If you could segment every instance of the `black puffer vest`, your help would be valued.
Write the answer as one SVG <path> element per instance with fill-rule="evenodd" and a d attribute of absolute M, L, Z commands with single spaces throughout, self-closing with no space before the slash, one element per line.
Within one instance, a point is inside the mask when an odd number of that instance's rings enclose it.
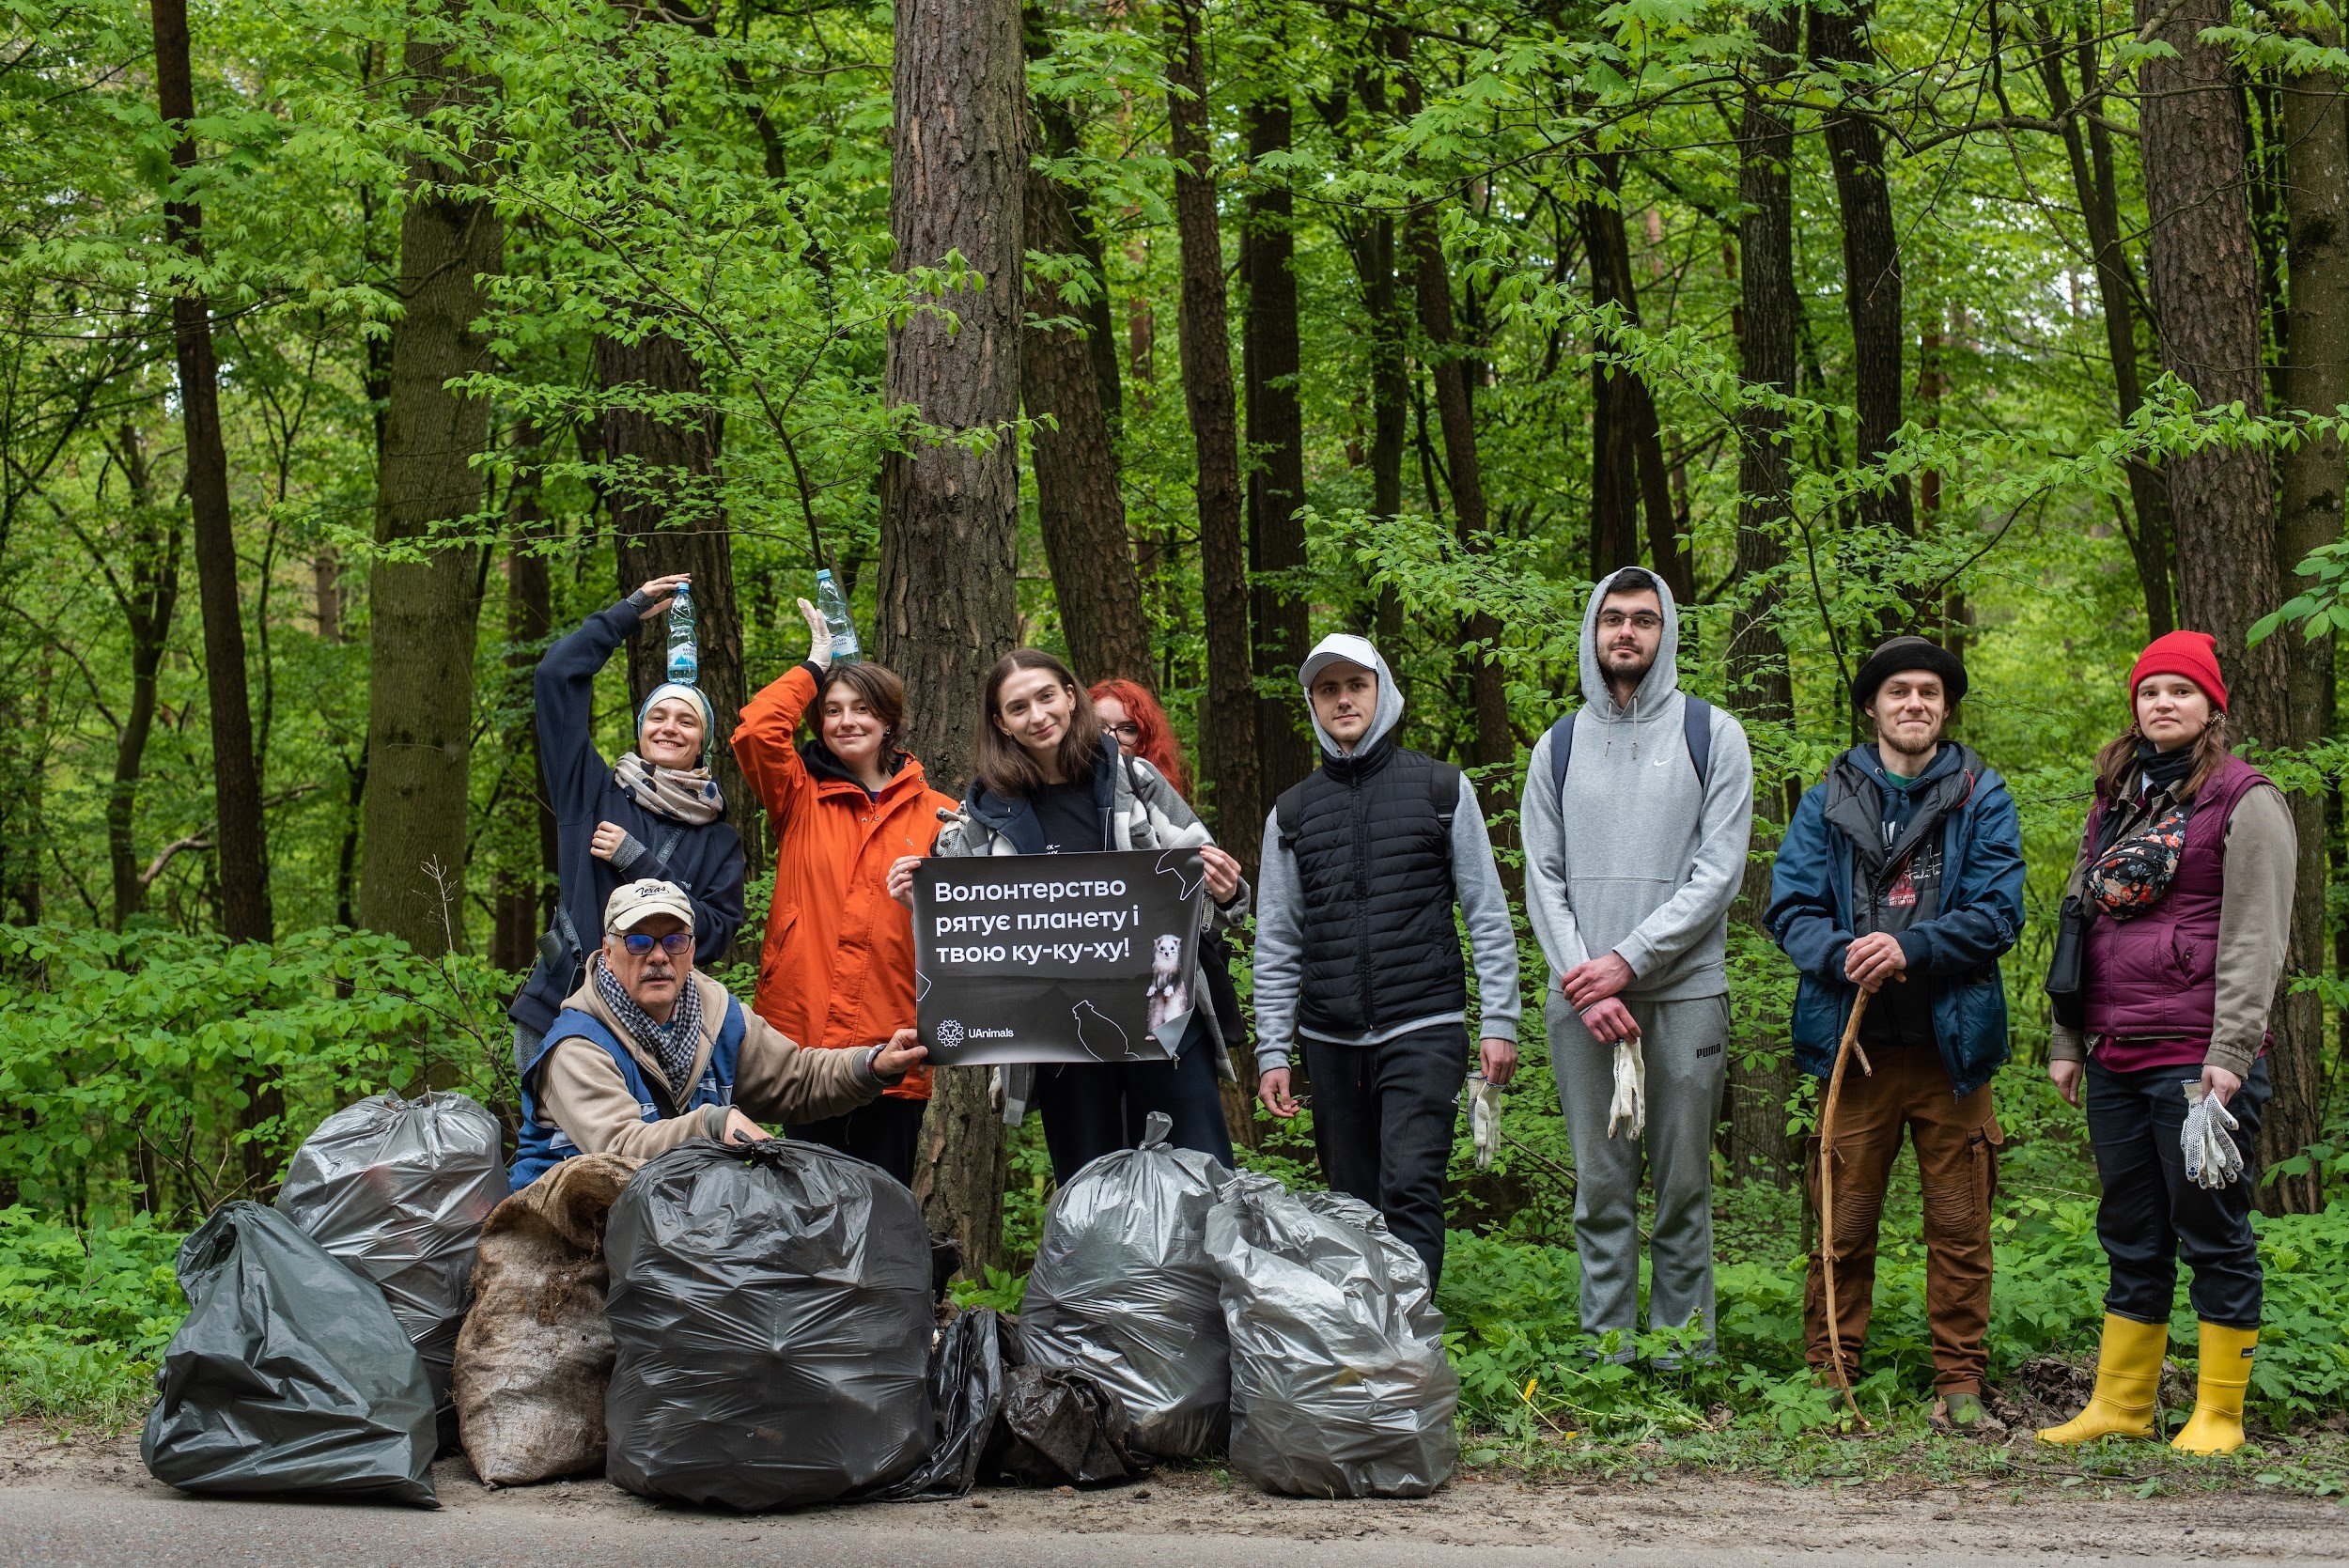
<path fill-rule="evenodd" d="M 1358 756 L 1332 759 L 1280 797 L 1277 812 L 1282 839 L 1297 862 L 1300 894 L 1301 979 L 1298 1023 L 1307 1032 L 1343 1039 L 1372 1033 L 1417 1019 L 1464 1012 L 1467 1001 L 1465 968 L 1454 913 L 1451 826 L 1459 792 L 1459 769 L 1384 739 Z"/>

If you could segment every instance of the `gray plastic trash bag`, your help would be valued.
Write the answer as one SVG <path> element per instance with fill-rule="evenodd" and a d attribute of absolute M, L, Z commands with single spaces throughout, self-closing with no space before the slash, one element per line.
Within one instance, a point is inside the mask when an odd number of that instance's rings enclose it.
<path fill-rule="evenodd" d="M 1228 1414 L 1229 1353 L 1217 1280 L 1204 1249 L 1206 1218 L 1231 1172 L 1207 1155 L 1168 1145 L 1169 1118 L 1151 1113 L 1142 1147 L 1105 1155 L 1086 1165 L 1058 1192 L 1050 1205 L 1019 1315 L 1021 1351 L 1030 1364 L 1089 1372 L 1114 1393 L 1130 1420 L 1132 1446 L 1158 1456 L 1183 1458 L 1219 1452 L 1224 1447 Z"/>
<path fill-rule="evenodd" d="M 967 1494 L 976 1482 L 986 1447 L 1003 1407 L 1005 1373 L 998 1315 L 988 1308 L 958 1312 L 938 1331 L 930 1358 L 930 1388 L 935 1421 L 930 1451 L 911 1472 L 889 1485 L 858 1495 L 861 1499 L 896 1501 L 945 1499 Z"/>
<path fill-rule="evenodd" d="M 165 1350 L 142 1442 L 142 1457 L 153 1477 L 174 1487 L 196 1492 L 336 1494 L 438 1506 L 428 1474 L 436 1448 L 433 1402 L 423 1366 L 380 1291 L 334 1259 L 283 1216 L 254 1202 L 227 1203 L 185 1241 L 177 1270 L 192 1311 Z"/>
<path fill-rule="evenodd" d="M 451 1365 L 482 1225 L 508 1191 L 500 1123 L 488 1110 L 462 1094 L 431 1093 L 412 1102 L 392 1094 L 371 1096 L 328 1117 L 295 1153 L 276 1206 L 330 1253 L 379 1286 L 424 1360 L 438 1405 L 442 1443 L 457 1440 Z"/>
<path fill-rule="evenodd" d="M 928 1376 L 933 1324 L 928 1236 L 910 1191 L 876 1167 L 817 1143 L 771 1141 L 742 1147 L 699 1140 L 661 1156 L 639 1170 L 611 1211 L 606 1232 L 608 1318 L 617 1353 L 606 1401 L 607 1475 L 620 1486 L 646 1496 L 749 1511 L 822 1502 L 906 1477 L 930 1451 L 935 1431 Z"/>
<path fill-rule="evenodd" d="M 1267 1491 L 1319 1497 L 1424 1496 L 1447 1480 L 1456 1464 L 1457 1380 L 1442 1347 L 1443 1316 L 1432 1304 L 1424 1265 L 1366 1203 L 1334 1193 L 1292 1194 L 1268 1178 L 1246 1174 L 1232 1181 L 1206 1221 L 1206 1250 L 1219 1274 L 1232 1355 L 1232 1461 Z"/>

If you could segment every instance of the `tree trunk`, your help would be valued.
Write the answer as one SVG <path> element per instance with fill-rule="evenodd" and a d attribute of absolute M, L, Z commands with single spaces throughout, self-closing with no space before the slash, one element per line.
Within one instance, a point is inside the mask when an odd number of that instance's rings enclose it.
<path fill-rule="evenodd" d="M 1593 576 L 1641 561 L 1641 515 L 1644 514 L 1648 561 L 1681 603 L 1694 598 L 1695 589 L 1688 556 L 1680 539 L 1661 445 L 1659 424 L 1651 387 L 1636 370 L 1596 363 L 1592 367 L 1594 417 L 1592 538 L 1601 567 Z M 1622 154 L 1609 152 L 1592 158 L 1606 196 L 1583 200 L 1578 207 L 1595 305 L 1617 305 L 1626 325 L 1637 327 L 1641 319 L 1621 200 Z M 1602 342 L 1598 348 L 1611 351 L 1617 345 Z"/>
<path fill-rule="evenodd" d="M 1792 178 L 1795 134 L 1792 105 L 1782 97 L 1799 48 L 1800 11 L 1755 14 L 1760 79 L 1746 89 L 1739 137 L 1739 256 L 1742 379 L 1746 388 L 1790 396 L 1797 381 L 1797 329 L 1799 307 L 1794 262 Z M 1791 666 L 1776 616 L 1781 594 L 1772 575 L 1784 560 L 1780 532 L 1786 524 L 1793 485 L 1787 417 L 1776 409 L 1748 403 L 1736 415 L 1740 498 L 1735 550 L 1739 588 L 1733 607 L 1727 652 L 1731 700 L 1750 736 L 1765 738 L 1756 760 L 1767 766 L 1778 751 L 1766 738 L 1787 734 L 1793 723 Z M 1789 1055 L 1775 1030 L 1735 1041 L 1729 1063 L 1727 1162 L 1732 1175 L 1790 1185 L 1797 1165 L 1783 1110 L 1794 1083 Z M 1764 784 L 1757 811 L 1768 830 L 1781 830 L 1791 815 L 1797 781 L 1783 779 Z M 1736 911 L 1740 921 L 1756 925 L 1766 898 L 1766 863 L 1758 856 L 1749 865 Z"/>
<path fill-rule="evenodd" d="M 1241 269 L 1248 289 L 1243 354 L 1248 444 L 1252 459 L 1247 481 L 1248 553 L 1252 573 L 1298 575 L 1307 567 L 1306 538 L 1299 514 L 1305 497 L 1298 286 L 1294 273 L 1294 201 L 1286 172 L 1265 168 L 1266 161 L 1286 156 L 1292 146 L 1292 110 L 1283 88 L 1251 104 L 1248 124 L 1251 185 L 1246 198 Z M 1308 598 L 1299 588 L 1257 582 L 1252 595 L 1257 704 L 1257 756 L 1262 797 L 1268 801 L 1314 769 L 1315 744 L 1309 733 L 1294 677 L 1309 648 Z"/>
<path fill-rule="evenodd" d="M 911 709 L 907 740 L 941 789 L 957 792 L 969 777 L 972 711 L 987 671 L 1015 642 L 1019 510 L 1015 422 L 1019 411 L 1024 179 L 1024 69 L 1019 0 L 896 0 L 894 52 L 891 223 L 898 267 L 939 267 L 956 250 L 978 274 L 975 287 L 930 302 L 890 333 L 884 384 L 887 405 L 911 411 L 926 428 L 884 459 L 876 653 L 926 699 Z M 958 1240 L 972 1278 L 1001 1260 L 1004 1138 L 986 1068 L 938 1070 L 914 1181 L 929 1226 Z M 978 451 L 953 439 L 976 431 L 992 438 Z"/>
<path fill-rule="evenodd" d="M 1874 14 L 1874 0 L 1851 0 L 1840 15 L 1814 7 L 1810 13 L 1811 55 L 1823 66 L 1846 68 L 1843 97 L 1824 123 L 1842 218 L 1846 309 L 1853 335 L 1858 460 L 1862 466 L 1882 460 L 1903 422 L 1904 367 L 1903 282 L 1898 252 L 1899 240 L 1886 177 L 1883 129 L 1867 101 L 1868 89 L 1849 78 L 1870 71 L 1873 62 L 1868 32 Z M 1862 522 L 1908 537 L 1916 533 L 1909 484 L 1905 475 L 1883 489 L 1864 491 L 1858 500 Z M 1912 608 L 1913 618 L 1930 619 L 1926 609 Z"/>
<path fill-rule="evenodd" d="M 2063 52 L 2045 10 L 2038 13 L 2042 72 L 2052 110 L 2061 122 L 2071 174 L 2088 233 L 2121 421 L 2133 419 L 2141 403 L 2135 306 L 2137 287 L 2122 238 L 2117 180 L 2108 131 L 2100 119 L 2072 113 L 2074 101 L 2065 74 Z M 2149 634 L 2156 638 L 2176 628 L 2170 574 L 2169 493 L 2161 472 L 2145 461 L 2131 461 L 2127 472 L 2136 522 L 2129 542 L 2146 607 Z M 2084 35 L 2073 51 L 2083 91 L 2093 90 L 2100 78 L 2094 41 Z"/>
<path fill-rule="evenodd" d="M 609 336 L 597 339 L 593 358 L 599 386 L 608 398 L 598 422 L 621 589 L 673 573 L 691 573 L 698 670 L 695 684 L 711 704 L 715 720 L 708 764 L 727 804 L 727 819 L 740 832 L 753 876 L 765 869 L 765 818 L 744 782 L 729 741 L 747 691 L 742 627 L 721 469 L 723 429 L 719 411 L 708 394 L 701 366 L 683 342 L 655 328 L 632 344 Z M 666 678 L 666 620 L 627 644 L 631 710 Z"/>
<path fill-rule="evenodd" d="M 273 932 L 258 779 L 246 680 L 246 654 L 209 303 L 205 293 L 191 290 L 173 299 L 176 356 L 185 448 L 185 483 L 190 503 L 202 621 L 218 826 L 215 841 L 224 933 L 232 940 L 271 941 Z M 190 41 L 185 0 L 153 0 L 151 20 L 161 117 L 180 130 L 171 150 L 176 194 L 186 191 L 196 163 Z M 202 263 L 201 206 L 193 199 L 165 202 L 165 240 L 193 268 Z"/>
<path fill-rule="evenodd" d="M 1178 345 L 1188 413 L 1195 446 L 1207 674 L 1203 744 L 1211 819 L 1221 843 L 1254 876 L 1264 812 L 1259 774 L 1240 470 L 1216 184 L 1207 142 L 1206 74 L 1196 0 L 1172 0 L 1168 35 L 1170 123 L 1181 274 Z"/>
<path fill-rule="evenodd" d="M 358 896 L 359 921 L 432 955 L 462 943 L 462 894 L 468 842 L 472 710 L 482 546 L 439 540 L 449 530 L 467 539 L 477 531 L 483 477 L 472 460 L 488 443 L 489 401 L 448 389 L 451 380 L 479 373 L 492 363 L 488 340 L 474 327 L 488 303 L 477 278 L 503 269 L 503 229 L 493 206 L 443 183 L 449 171 L 419 166 L 412 175 L 417 186 L 401 224 L 401 315 L 392 326 L 389 384 L 379 471 L 375 536 L 379 549 L 423 546 L 423 560 L 376 559 L 370 568 L 368 785 L 363 807 L 364 857 Z M 405 56 L 417 90 L 411 111 L 421 116 L 475 90 L 453 64 L 447 44 L 412 37 Z"/>
<path fill-rule="evenodd" d="M 547 538 L 535 427 L 526 421 L 517 442 L 524 464 L 508 503 L 506 617 L 507 707 L 515 716 L 507 765 L 517 774 L 534 823 L 535 867 L 528 873 L 514 865 L 502 866 L 494 882 L 492 961 L 503 970 L 521 970 L 534 964 L 537 939 L 551 921 L 559 877 L 556 846 L 557 826 L 541 774 L 536 727 L 529 720 L 535 667 L 552 632 L 552 582 L 548 558 L 533 550 Z"/>
<path fill-rule="evenodd" d="M 177 508 L 156 505 L 140 431 L 127 420 L 121 427 L 116 455 L 124 469 L 131 506 L 127 582 L 117 597 L 130 631 L 132 693 L 118 735 L 106 814 L 114 927 L 119 931 L 144 907 L 146 892 L 136 844 L 135 811 L 144 761 L 159 703 L 159 675 L 176 610 L 183 539 Z"/>
<path fill-rule="evenodd" d="M 1122 675 L 1156 688 L 1150 630 L 1128 538 L 1117 453 L 1084 328 L 1039 326 L 1037 320 L 1064 319 L 1080 312 L 1045 280 L 1032 279 L 1019 354 L 1021 393 L 1030 419 L 1039 526 L 1070 659 L 1084 681 Z M 1031 166 L 1024 175 L 1026 246 L 1039 255 L 1076 256 L 1078 240 L 1065 191 L 1048 175 Z"/>
<path fill-rule="evenodd" d="M 1409 393 L 1407 365 L 1410 320 L 1396 287 L 1396 230 L 1392 218 L 1382 213 L 1342 230 L 1361 287 L 1370 343 L 1371 442 L 1368 456 L 1372 485 L 1371 515 L 1384 523 L 1402 514 L 1403 461 L 1408 442 Z M 1403 633 L 1400 598 L 1392 588 L 1380 589 L 1373 611 L 1377 643 L 1392 651 Z M 1352 88 L 1367 113 L 1377 120 L 1387 115 L 1384 73 L 1367 67 L 1355 70 Z M 1380 31 L 1381 44 L 1398 58 L 1408 52 L 1408 34 L 1396 42 L 1398 29 L 1388 27 Z M 1345 135 L 1343 115 L 1330 126 L 1334 135 Z"/>
<path fill-rule="evenodd" d="M 2239 401 L 2254 415 L 2264 410 L 2258 263 L 2245 188 L 2247 138 L 2227 47 L 2201 41 L 2200 32 L 2230 22 L 2225 0 L 2186 0 L 2172 10 L 2164 0 L 2138 0 L 2138 24 L 2177 52 L 2173 57 L 2148 57 L 2140 67 L 2140 141 L 2149 210 L 2149 272 L 2166 365 L 2211 409 Z M 2171 458 L 2168 465 L 2179 566 L 2183 623 L 2214 635 L 2229 675 L 2231 719 L 2238 735 L 2274 745 L 2293 739 L 2283 644 L 2279 638 L 2247 648 L 2248 629 L 2281 599 L 2270 458 L 2261 448 L 2213 444 Z M 2318 1132 L 2318 1045 L 2279 1011 L 2279 1031 L 2268 1059 L 2276 1091 L 2262 1125 L 2262 1157 L 2268 1162 L 2295 1153 Z"/>
<path fill-rule="evenodd" d="M 2280 90 L 2289 277 L 2286 383 L 2292 403 L 2302 410 L 2329 415 L 2349 400 L 2349 118 L 2338 79 L 2321 70 L 2285 79 Z M 2340 438 L 2326 435 L 2281 454 L 2282 506 L 2278 525 L 2279 559 L 2284 580 L 2310 552 L 2342 536 L 2345 456 Z M 2326 943 L 2327 796 L 2321 789 L 2292 797 L 2299 851 L 2289 973 L 2297 976 L 2323 975 Z M 2308 636 L 2295 628 L 2284 632 L 2291 744 L 2308 747 L 2328 737 L 2334 717 L 2335 675 L 2331 629 Z M 2278 1048 L 2293 1048 L 2302 1092 L 2300 1107 L 2302 1141 L 2321 1126 L 2322 1041 L 2321 999 L 2307 993 L 2281 997 Z M 2269 1189 L 2286 1211 L 2314 1213 L 2325 1204 L 2321 1168 L 2303 1177 L 2279 1177 Z M 2339 25 L 2327 25 L 2311 39 L 2328 49 L 2341 47 Z M 2271 1160 L 2296 1153 L 2296 1145 L 2278 1142 L 2266 1150 Z"/>

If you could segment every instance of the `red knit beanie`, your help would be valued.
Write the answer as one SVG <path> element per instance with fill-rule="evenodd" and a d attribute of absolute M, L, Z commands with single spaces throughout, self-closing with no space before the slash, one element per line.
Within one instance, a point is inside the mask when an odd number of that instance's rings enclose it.
<path fill-rule="evenodd" d="M 2155 639 L 2139 657 L 2129 675 L 2128 691 L 2132 706 L 2139 685 L 2149 675 L 2165 674 L 2183 676 L 2198 686 L 2222 714 L 2227 708 L 2228 695 L 2217 656 L 2215 636 L 2201 631 L 2176 630 Z"/>

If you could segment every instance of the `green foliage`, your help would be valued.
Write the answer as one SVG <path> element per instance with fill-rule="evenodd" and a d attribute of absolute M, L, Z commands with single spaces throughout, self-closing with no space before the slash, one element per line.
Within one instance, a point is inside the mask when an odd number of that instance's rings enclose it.
<path fill-rule="evenodd" d="M 120 1421 L 139 1411 L 152 1395 L 152 1380 L 163 1350 L 185 1312 L 172 1263 L 181 1237 L 141 1216 L 129 1223 L 99 1230 L 79 1230 L 18 1205 L 0 1210 L 0 1418 L 24 1416 Z"/>

